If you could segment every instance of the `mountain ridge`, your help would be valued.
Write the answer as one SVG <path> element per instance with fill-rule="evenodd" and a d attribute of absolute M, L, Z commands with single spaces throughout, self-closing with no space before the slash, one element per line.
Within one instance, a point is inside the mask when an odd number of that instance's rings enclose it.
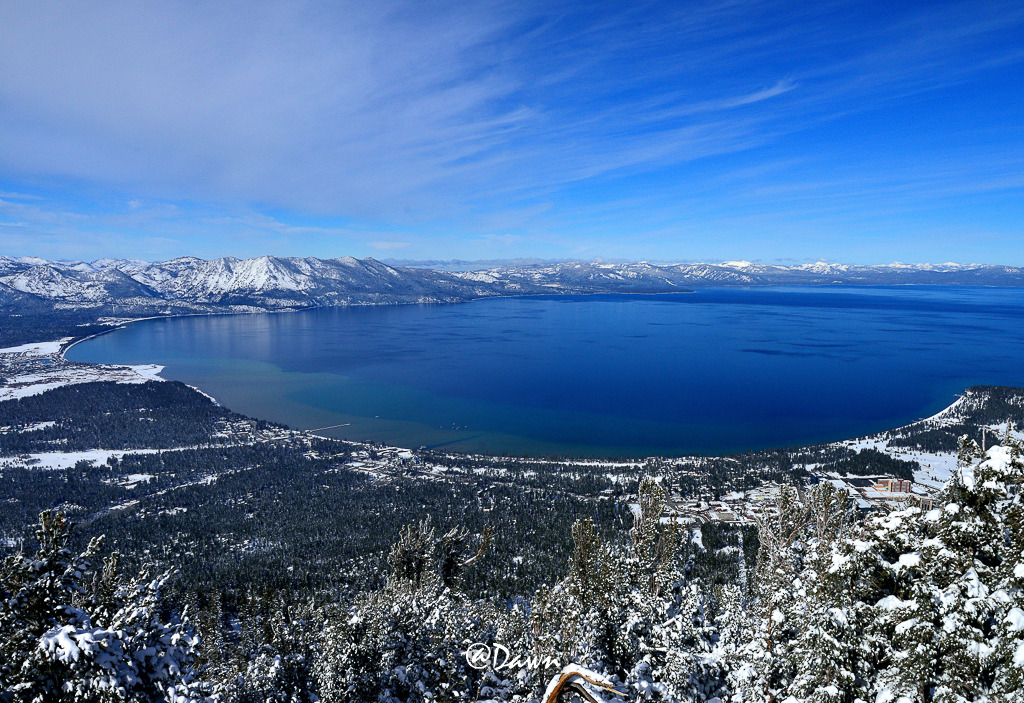
<path fill-rule="evenodd" d="M 854 265 L 820 262 L 789 266 L 738 261 L 675 264 L 583 262 L 524 263 L 461 271 L 390 265 L 374 259 L 264 256 L 252 258 L 223 257 L 212 259 L 181 257 L 161 262 L 105 258 L 92 261 L 52 261 L 31 257 L 0 257 L 0 307 L 49 304 L 72 310 L 115 304 L 126 312 L 158 309 L 202 311 L 245 309 L 269 310 L 333 305 L 459 302 L 484 297 L 548 294 L 643 293 L 677 292 L 712 286 L 959 285 L 1024 287 L 1024 268 L 981 264 L 918 264 Z"/>

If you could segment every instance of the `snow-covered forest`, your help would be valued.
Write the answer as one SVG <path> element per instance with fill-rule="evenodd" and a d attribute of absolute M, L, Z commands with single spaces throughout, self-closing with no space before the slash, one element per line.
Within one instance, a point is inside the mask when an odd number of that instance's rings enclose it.
<path fill-rule="evenodd" d="M 351 597 L 320 591 L 294 600 L 250 590 L 251 604 L 226 614 L 215 594 L 166 588 L 167 573 L 121 573 L 118 557 L 95 538 L 81 553 L 71 548 L 71 525 L 61 514 L 43 513 L 35 553 L 8 556 L 0 571 L 0 701 L 538 701 L 553 677 L 569 664 L 585 668 L 630 700 L 877 703 L 1019 700 L 1024 677 L 1024 504 L 1021 447 L 1008 440 L 983 452 L 973 441 L 962 443 L 959 466 L 935 507 L 855 515 L 847 496 L 828 483 L 784 493 L 775 515 L 760 522 L 756 560 L 747 559 L 741 531 L 736 545 L 708 549 L 700 532 L 662 519 L 664 490 L 654 478 L 643 481 L 631 531 L 621 539 L 601 535 L 590 518 L 576 521 L 562 579 L 539 588 L 530 598 L 475 600 L 461 590 L 463 571 L 488 550 L 492 534 L 437 528 L 427 520 L 407 526 L 389 552 L 386 585 Z M 466 652 L 503 653 L 480 660 Z"/>

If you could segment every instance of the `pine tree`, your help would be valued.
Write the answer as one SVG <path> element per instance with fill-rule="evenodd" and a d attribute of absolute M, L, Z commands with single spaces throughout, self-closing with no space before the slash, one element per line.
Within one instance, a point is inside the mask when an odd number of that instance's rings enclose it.
<path fill-rule="evenodd" d="M 907 699 L 931 703 L 964 703 L 1016 691 L 1013 657 L 1014 622 L 1012 609 L 1016 591 L 1012 573 L 1021 548 L 1020 533 L 1015 531 L 1016 494 L 1022 475 L 1017 452 L 1010 444 L 992 447 L 985 454 L 972 442 L 961 443 L 958 468 L 943 491 L 941 506 L 922 515 L 918 509 L 908 509 L 869 521 L 878 539 L 875 546 L 881 555 L 875 574 L 879 585 L 872 628 L 878 640 L 890 642 L 881 663 L 876 689 L 879 700 Z"/>
<path fill-rule="evenodd" d="M 805 555 L 799 577 L 798 595 L 803 602 L 800 631 L 792 645 L 797 674 L 791 689 L 794 696 L 810 703 L 851 703 L 855 699 L 859 658 L 849 571 L 845 568 L 851 559 L 848 540 L 852 519 L 848 494 L 823 482 L 812 490 L 806 500 L 808 519 Z"/>
<path fill-rule="evenodd" d="M 739 654 L 733 672 L 733 684 L 743 692 L 747 700 L 771 703 L 787 693 L 797 673 L 793 647 L 801 626 L 799 590 L 802 585 L 799 576 L 803 564 L 805 532 L 809 522 L 809 512 L 793 489 L 782 489 L 777 513 L 761 520 L 758 530 L 760 541 L 755 580 L 755 598 L 752 608 L 753 622 L 750 632 L 751 637 Z"/>
<path fill-rule="evenodd" d="M 32 559 L 20 553 L 7 558 L 0 570 L 0 681 L 5 701 L 108 701 L 129 699 L 143 702 L 191 700 L 206 700 L 205 687 L 195 681 L 194 667 L 199 643 L 184 621 L 166 622 L 162 613 L 162 594 L 169 575 L 128 581 L 116 574 L 117 558 L 108 559 L 101 573 L 92 572 L 93 591 L 86 588 L 91 570 L 90 560 L 96 556 L 102 540 L 93 540 L 82 554 L 74 555 L 69 548 L 71 527 L 63 514 L 42 513 L 37 534 L 39 548 Z"/>
<path fill-rule="evenodd" d="M 1005 498 L 1002 503 L 1001 520 L 1004 532 L 1003 557 L 996 571 L 996 585 L 990 597 L 998 606 L 993 618 L 993 639 L 995 643 L 991 656 L 994 661 L 993 700 L 999 703 L 1006 703 L 1017 700 L 1024 685 L 1024 448 L 1011 438 L 1011 428 L 1007 427 L 1007 435 L 999 451 L 989 452 L 989 468 L 995 475 L 993 479 L 1001 482 L 1005 490 Z"/>
<path fill-rule="evenodd" d="M 992 598 L 1005 550 L 1004 528 L 1002 513 L 1007 494 L 1003 456 L 1008 452 L 1005 447 L 993 446 L 985 456 L 978 456 L 977 445 L 964 441 L 961 453 L 963 461 L 944 491 L 944 505 L 937 518 L 929 521 L 935 531 L 925 546 L 926 579 L 934 588 L 933 596 L 938 617 L 936 623 L 941 649 L 938 654 L 935 696 L 936 703 L 962 703 L 973 700 L 981 692 L 989 691 L 994 681 L 996 661 L 991 643 L 992 626 L 1002 607 Z"/>
<path fill-rule="evenodd" d="M 310 672 L 323 703 L 362 701 L 425 703 L 429 701 L 470 701 L 485 688 L 493 690 L 509 684 L 471 666 L 466 659 L 467 647 L 473 643 L 493 644 L 500 623 L 511 617 L 486 604 L 471 602 L 449 584 L 457 584 L 461 570 L 478 557 L 486 547 L 490 533 L 484 533 L 475 552 L 466 555 L 471 539 L 460 529 L 439 536 L 426 520 L 403 529 L 388 556 L 392 571 L 383 590 L 363 595 L 348 609 L 333 606 L 321 609 L 318 619 L 326 623 L 316 637 L 317 656 Z M 511 646 L 522 647 L 522 642 L 510 642 Z"/>
<path fill-rule="evenodd" d="M 847 493 L 823 482 L 803 495 L 792 489 L 781 491 L 778 512 L 763 519 L 759 525 L 760 546 L 751 612 L 753 623 L 731 657 L 733 661 L 729 675 L 734 687 L 743 693 L 746 701 L 806 700 L 833 703 L 851 703 L 860 699 L 867 686 L 865 675 L 867 654 L 862 643 L 863 606 L 855 598 L 862 587 L 862 558 L 852 539 L 855 527 Z M 739 629 L 730 624 L 727 633 Z"/>

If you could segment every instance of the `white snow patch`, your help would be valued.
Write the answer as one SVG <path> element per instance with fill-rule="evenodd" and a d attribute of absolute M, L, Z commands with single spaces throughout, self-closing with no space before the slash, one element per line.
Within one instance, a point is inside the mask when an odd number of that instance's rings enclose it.
<path fill-rule="evenodd" d="M 34 468 L 49 470 L 60 470 L 74 467 L 80 461 L 85 461 L 103 464 L 112 456 L 119 459 L 126 454 L 148 454 L 157 453 L 161 450 L 151 449 L 117 450 L 94 449 L 74 452 L 50 452 L 30 454 L 24 464 Z"/>
<path fill-rule="evenodd" d="M 163 381 L 158 375 L 164 367 L 155 365 L 117 366 L 88 365 L 74 365 L 65 367 L 59 367 L 49 371 L 6 379 L 4 387 L 0 389 L 0 401 L 22 398 L 43 393 L 62 386 L 101 381 L 121 383 L 138 384 L 153 380 Z"/>
<path fill-rule="evenodd" d="M 834 446 L 842 446 L 859 452 L 865 449 L 873 449 L 889 456 L 900 460 L 917 462 L 921 468 L 914 472 L 914 482 L 936 490 L 943 488 L 950 477 L 957 468 L 957 454 L 947 452 L 931 453 L 905 447 L 890 447 L 888 441 L 874 437 L 868 437 L 855 440 L 848 440 L 839 442 Z"/>
<path fill-rule="evenodd" d="M 18 428 L 11 426 L 0 427 L 0 433 L 24 433 L 42 430 L 55 425 L 56 421 L 45 421 Z"/>
<path fill-rule="evenodd" d="M 0 401 L 15 399 L 40 394 L 67 384 L 56 382 L 51 382 L 53 383 L 37 384 L 15 388 L 4 388 L 0 389 Z M 12 381 L 17 381 L 20 379 L 12 379 Z"/>
<path fill-rule="evenodd" d="M 897 571 L 901 571 L 910 568 L 916 567 L 920 565 L 920 554 L 916 552 L 912 553 L 900 555 L 897 565 Z"/>
<path fill-rule="evenodd" d="M 47 356 L 55 354 L 59 352 L 62 345 L 73 338 L 67 337 L 56 341 L 24 344 L 19 346 L 0 349 L 0 354 L 22 354 L 34 356 Z"/>
<path fill-rule="evenodd" d="M 143 380 L 151 380 L 160 381 L 164 380 L 159 375 L 165 367 L 160 365 L 150 364 L 143 365 L 136 365 L 128 366 L 127 368 L 131 369 L 140 376 Z"/>
<path fill-rule="evenodd" d="M 130 474 L 124 477 L 123 478 L 123 485 L 127 488 L 132 488 L 141 483 L 147 483 L 156 476 L 152 474 L 138 473 L 136 474 Z"/>
<path fill-rule="evenodd" d="M 829 573 L 834 573 L 850 562 L 850 557 L 834 552 L 831 556 L 831 565 L 829 569 Z"/>
<path fill-rule="evenodd" d="M 890 611 L 894 610 L 914 607 L 915 604 L 911 601 L 904 601 L 893 595 L 889 595 L 881 599 L 875 606 L 881 609 Z"/>
<path fill-rule="evenodd" d="M 119 460 L 126 455 L 147 454 L 157 454 L 165 452 L 173 452 L 197 449 L 197 445 L 158 449 L 134 449 L 116 450 L 96 449 L 71 452 L 46 452 L 2 458 L 4 462 L 10 462 L 17 465 L 43 470 L 61 470 L 74 467 L 79 461 L 87 461 L 95 463 L 106 463 L 111 456 Z M 135 474 L 137 478 L 148 474 Z"/>
<path fill-rule="evenodd" d="M 1017 632 L 1024 630 L 1024 610 L 1018 607 L 1013 607 L 1004 620 L 1009 624 L 1009 630 Z"/>

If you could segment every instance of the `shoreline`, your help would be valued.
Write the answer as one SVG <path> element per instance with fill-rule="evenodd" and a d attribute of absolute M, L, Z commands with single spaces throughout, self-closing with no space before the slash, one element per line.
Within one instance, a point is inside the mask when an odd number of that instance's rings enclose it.
<path fill-rule="evenodd" d="M 790 445 L 775 445 L 716 453 L 701 453 L 685 452 L 676 454 L 662 453 L 627 454 L 610 452 L 604 453 L 591 452 L 575 453 L 571 451 L 499 452 L 489 452 L 443 448 L 462 440 L 456 440 L 434 448 L 446 453 L 468 457 L 499 458 L 506 457 L 527 461 L 567 461 L 605 463 L 610 462 L 623 462 L 640 465 L 649 460 L 688 461 L 736 456 L 748 453 L 788 451 L 795 447 L 811 449 L 860 442 L 878 437 L 885 434 L 919 426 L 923 423 L 940 421 L 962 404 L 968 388 L 959 391 L 954 399 L 932 415 L 901 424 L 888 426 L 871 433 Z M 419 452 L 423 447 L 404 446 L 377 439 L 353 439 L 330 436 L 322 431 L 351 425 L 347 421 L 334 425 L 291 429 L 311 436 L 327 440 Z M 84 338 L 67 345 L 60 355 L 76 343 L 100 336 L 124 327 L 140 318 Z M 185 383 L 188 387 L 219 406 L 227 407 L 213 395 L 198 387 Z M 67 361 L 68 363 L 100 368 L 105 365 L 96 363 Z M 260 421 L 268 419 L 257 414 L 247 415 Z M 159 377 L 162 382 L 169 382 L 173 380 Z M 268 420 L 275 423 L 288 424 L 278 420 Z M 135 365 L 125 365 L 124 368 L 134 368 Z"/>
<path fill-rule="evenodd" d="M 661 462 L 684 469 L 696 470 L 707 461 L 743 461 L 743 455 L 762 455 L 769 460 L 775 455 L 790 455 L 801 452 L 819 453 L 833 448 L 851 450 L 856 454 L 872 449 L 899 461 L 916 462 L 918 468 L 913 470 L 913 481 L 929 490 L 939 490 L 956 469 L 957 451 L 929 450 L 910 444 L 891 443 L 894 436 L 912 436 L 924 429 L 936 429 L 957 422 L 959 409 L 969 402 L 974 388 L 979 388 L 983 398 L 987 388 L 1006 388 L 1015 390 L 1018 396 L 1024 396 L 1024 386 L 970 386 L 957 393 L 954 400 L 932 415 L 855 437 L 719 453 L 637 454 L 606 452 L 590 452 L 578 453 L 570 451 L 496 452 L 467 451 L 439 446 L 435 448 L 440 454 L 458 460 L 493 462 L 512 461 L 527 468 L 534 463 L 556 464 L 567 467 L 581 465 L 630 467 L 639 471 L 652 462 Z M 425 456 L 423 447 L 415 448 L 373 439 L 345 439 L 320 433 L 334 426 L 286 430 L 286 434 L 347 444 L 364 452 L 382 451 L 389 456 Z M 149 380 L 170 381 L 155 374 L 148 377 L 138 370 L 157 365 L 108 365 L 96 363 L 67 361 L 71 368 L 77 367 L 91 377 L 83 380 L 122 383 L 139 383 Z M 37 391 L 42 393 L 57 387 L 84 382 L 62 377 L 59 370 L 49 387 Z M 190 384 L 184 384 L 217 406 L 226 407 L 212 395 Z M 991 430 L 994 441 L 999 435 L 1000 426 L 977 422 L 978 430 Z M 121 328 L 123 324 L 62 346 L 64 351 L 75 343 Z M 29 359 L 44 360 L 64 352 L 35 353 Z M 148 452 L 146 447 L 124 450 L 127 454 Z M 258 413 L 245 416 L 256 422 L 265 419 Z M 1017 431 L 1014 437 L 1024 441 L 1024 436 Z M 16 358 L 27 352 L 14 353 Z"/>
<path fill-rule="evenodd" d="M 572 456 L 582 460 L 604 460 L 627 457 L 637 462 L 648 458 L 722 457 L 752 452 L 776 451 L 792 447 L 818 447 L 839 444 L 936 421 L 953 410 L 962 400 L 966 387 L 953 389 L 954 398 L 941 406 L 935 403 L 915 418 L 909 418 L 854 437 L 833 435 L 821 440 L 801 440 L 791 443 L 784 439 L 775 445 L 727 448 L 705 453 L 696 453 L 685 449 L 678 453 L 633 453 L 624 447 L 625 451 L 605 450 L 600 447 L 572 446 L 560 446 L 514 449 L 502 448 L 477 450 L 459 447 L 466 439 L 460 437 L 437 446 L 438 450 L 466 456 L 512 456 L 521 458 L 562 457 Z M 597 297 L 662 296 L 680 293 L 697 293 L 697 289 L 683 291 L 668 291 L 656 294 L 642 293 L 530 294 L 526 295 L 486 296 L 457 301 L 406 302 L 400 303 L 361 303 L 342 305 L 329 305 L 269 310 L 242 310 L 207 312 L 187 312 L 118 320 L 108 328 L 85 336 L 73 339 L 61 345 L 58 354 L 61 359 L 71 364 L 84 364 L 96 367 L 105 366 L 100 363 L 69 361 L 65 355 L 76 345 L 127 327 L 132 323 L 171 318 L 289 313 L 336 308 L 362 307 L 366 308 L 396 305 L 450 305 L 492 299 L 568 299 Z M 333 436 L 323 431 L 351 424 L 344 421 L 299 430 L 314 436 L 332 440 L 391 445 L 388 440 L 373 439 L 372 429 L 366 433 L 371 437 L 348 438 Z M 218 405 L 223 405 L 213 394 L 190 384 L 185 384 Z M 263 414 L 256 410 L 252 416 L 262 418 Z M 419 446 L 415 438 L 407 447 Z M 170 380 L 160 375 L 163 369 L 155 374 L 162 380 Z M 273 422 L 287 423 L 288 419 L 280 418 Z M 720 288 L 734 289 L 735 285 Z"/>

